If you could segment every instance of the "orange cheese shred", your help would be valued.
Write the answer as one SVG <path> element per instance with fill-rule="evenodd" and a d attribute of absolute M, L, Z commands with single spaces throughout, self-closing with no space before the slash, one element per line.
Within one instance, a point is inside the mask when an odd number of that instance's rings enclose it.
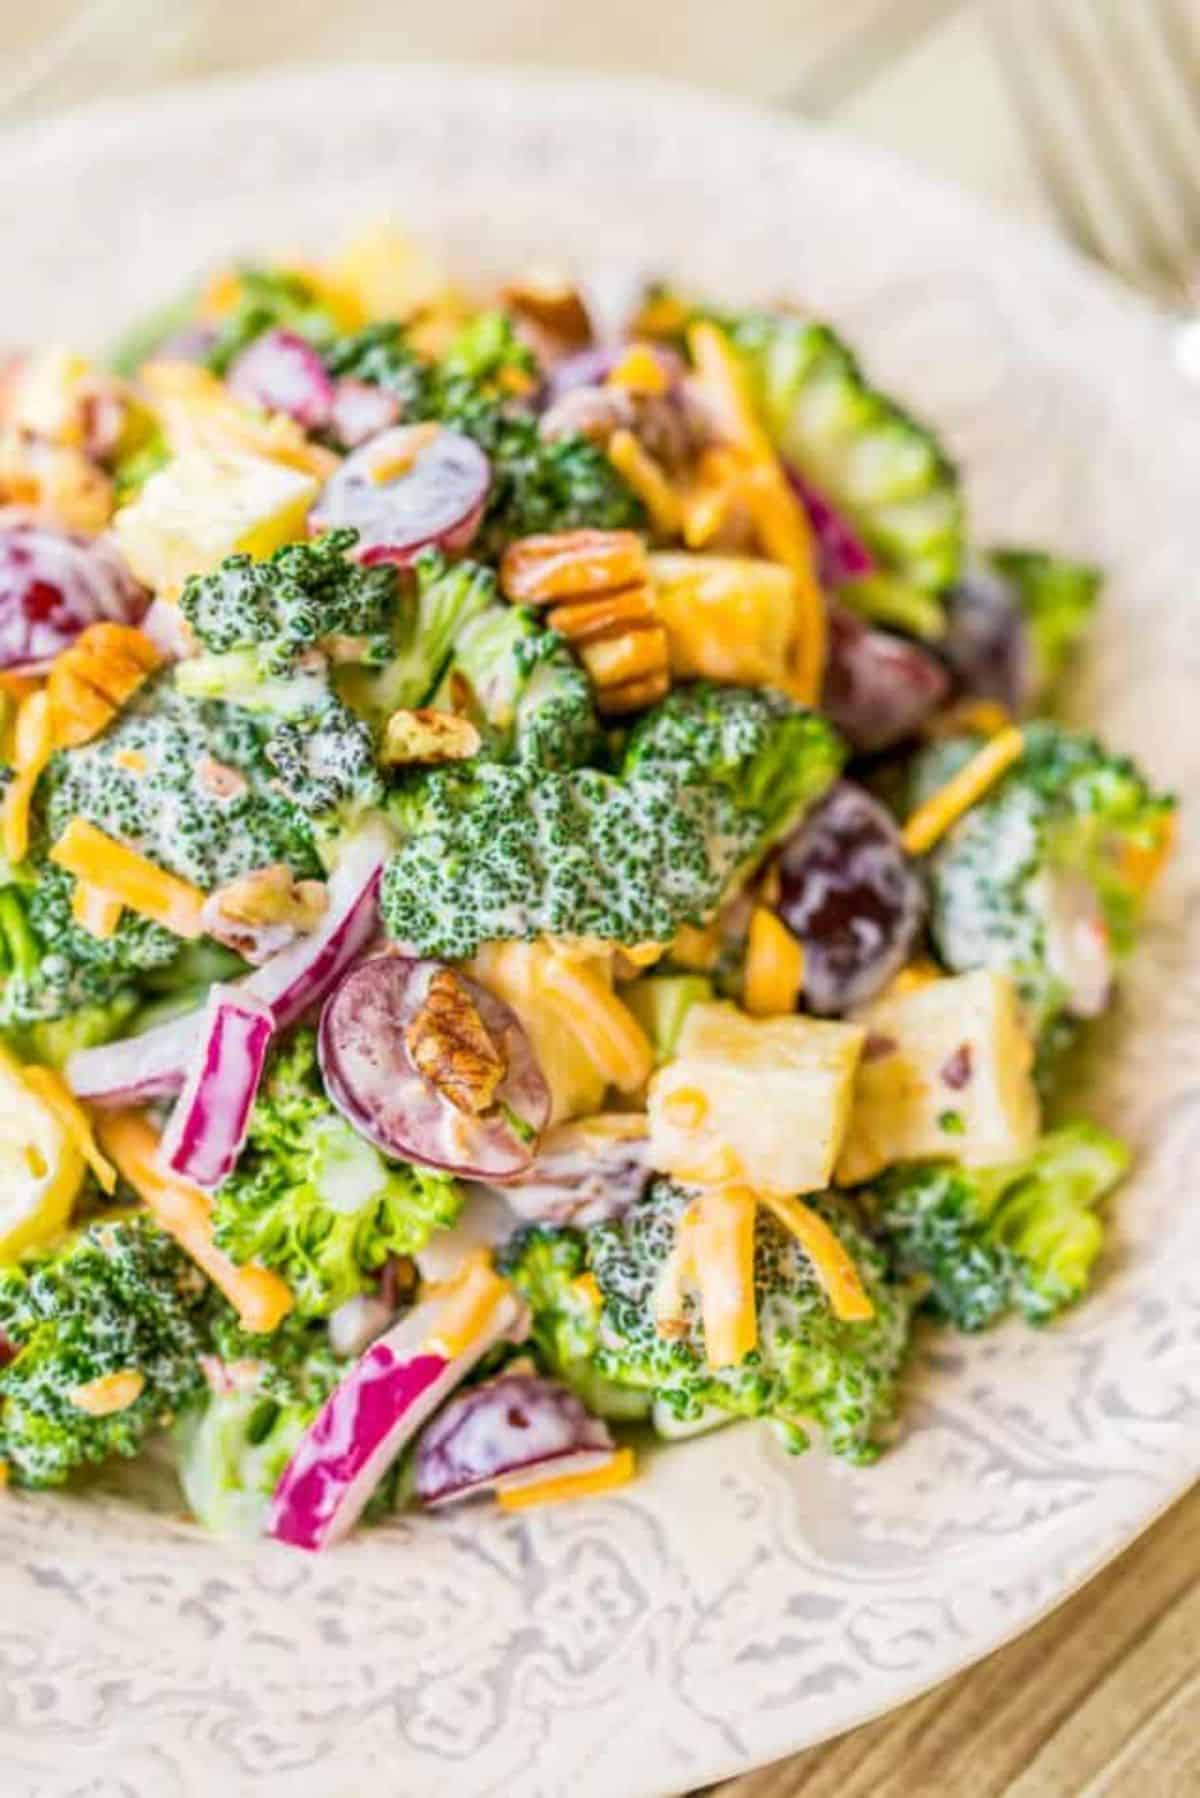
<path fill-rule="evenodd" d="M 30 807 L 37 782 L 51 755 L 54 746 L 50 702 L 43 689 L 28 696 L 20 702 L 15 725 L 14 742 L 16 772 L 5 793 L 0 828 L 4 855 L 11 866 L 23 861 L 28 851 Z"/>
<path fill-rule="evenodd" d="M 624 1448 L 614 1452 L 610 1460 L 601 1466 L 583 1472 L 553 1477 L 497 1493 L 497 1500 L 502 1509 L 515 1512 L 539 1506 L 593 1495 L 619 1487 L 630 1482 L 636 1473 L 633 1449 Z"/>
<path fill-rule="evenodd" d="M 159 1138 L 145 1117 L 137 1111 L 119 1111 L 105 1117 L 99 1125 L 100 1144 L 130 1187 L 138 1194 L 153 1217 L 228 1298 L 248 1332 L 272 1333 L 293 1308 L 293 1297 L 287 1285 L 273 1272 L 254 1263 L 236 1264 L 214 1243 L 211 1198 L 203 1190 L 160 1167 L 158 1156 Z"/>
<path fill-rule="evenodd" d="M 761 1200 L 802 1246 L 837 1319 L 848 1322 L 867 1321 L 874 1316 L 874 1306 L 863 1286 L 855 1265 L 836 1235 L 816 1211 L 799 1199 L 762 1193 Z"/>
<path fill-rule="evenodd" d="M 112 1164 L 102 1153 L 96 1141 L 91 1122 L 83 1106 L 54 1070 L 40 1065 L 27 1065 L 21 1068 L 22 1083 L 37 1096 L 53 1114 L 91 1169 L 103 1191 L 112 1195 L 116 1182 L 116 1171 Z"/>
<path fill-rule="evenodd" d="M 486 1327 L 497 1304 L 510 1290 L 507 1284 L 495 1271 L 487 1250 L 479 1250 L 468 1257 L 453 1278 L 440 1286 L 441 1305 L 435 1332 L 428 1341 L 428 1349 L 450 1361 L 467 1351 Z"/>
<path fill-rule="evenodd" d="M 539 986 L 573 1033 L 600 1075 L 623 1092 L 634 1092 L 646 1083 L 654 1069 L 654 1051 L 648 1037 L 624 1002 L 616 995 L 599 972 L 578 958 L 553 953 L 539 972 Z"/>
<path fill-rule="evenodd" d="M 704 1330 L 707 1365 L 713 1370 L 739 1364 L 757 1345 L 758 1337 L 753 1275 L 756 1196 L 748 1187 L 732 1186 L 705 1191 L 699 1199 L 690 1237 Z"/>
<path fill-rule="evenodd" d="M 753 1016 L 766 1017 L 790 1014 L 795 1011 L 804 981 L 804 948 L 772 910 L 757 905 L 751 917 L 743 982 L 743 1007 Z"/>
<path fill-rule="evenodd" d="M 171 874 L 80 817 L 74 817 L 50 851 L 50 859 L 80 879 L 140 915 L 157 922 L 181 938 L 192 939 L 202 934 L 201 913 L 205 895 L 189 882 Z"/>
<path fill-rule="evenodd" d="M 901 838 L 905 851 L 911 856 L 924 855 L 1007 771 L 1023 754 L 1024 738 L 1020 728 L 1010 727 L 996 734 L 940 789 L 918 807 L 903 826 Z"/>
<path fill-rule="evenodd" d="M 98 940 L 106 940 L 112 937 L 118 927 L 124 907 L 121 901 L 102 889 L 91 885 L 85 881 L 77 880 L 72 896 L 71 911 L 74 922 Z"/>
<path fill-rule="evenodd" d="M 607 455 L 613 466 L 642 502 L 656 530 L 663 536 L 674 536 L 680 532 L 682 521 L 681 503 L 661 464 L 645 450 L 640 441 L 632 431 L 620 427 L 608 440 Z"/>

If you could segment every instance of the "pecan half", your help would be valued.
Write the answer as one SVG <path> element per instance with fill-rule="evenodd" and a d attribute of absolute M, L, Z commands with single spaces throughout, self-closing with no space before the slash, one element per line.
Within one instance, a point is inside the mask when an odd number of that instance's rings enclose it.
<path fill-rule="evenodd" d="M 385 727 L 380 753 L 382 762 L 393 765 L 445 763 L 469 758 L 478 752 L 481 744 L 480 733 L 470 720 L 453 712 L 424 707 L 397 711 L 390 716 Z"/>
<path fill-rule="evenodd" d="M 422 1004 L 406 1028 L 405 1043 L 415 1069 L 458 1110 L 479 1117 L 491 1109 L 508 1070 L 502 1048 L 493 1041 L 466 987 L 449 968 L 442 968 L 432 975 Z"/>

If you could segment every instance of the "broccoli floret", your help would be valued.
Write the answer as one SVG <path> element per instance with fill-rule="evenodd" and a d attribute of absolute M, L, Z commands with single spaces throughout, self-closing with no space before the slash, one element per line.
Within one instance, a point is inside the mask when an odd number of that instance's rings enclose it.
<path fill-rule="evenodd" d="M 1103 1241 L 1103 1227 L 1096 1208 L 1127 1171 L 1130 1153 L 1118 1139 L 1091 1125 L 1076 1122 L 1047 1134 L 1025 1162 L 996 1168 L 970 1169 L 948 1163 L 912 1164 L 891 1169 L 868 1192 L 880 1225 L 891 1240 L 900 1270 L 928 1279 L 930 1306 L 962 1330 L 979 1330 L 1015 1306 L 1030 1322 L 1041 1323 L 1082 1296 Z"/>
<path fill-rule="evenodd" d="M 367 812 L 383 803 L 384 787 L 375 759 L 371 729 L 334 695 L 328 693 L 318 705 L 276 723 L 264 747 L 265 758 L 275 770 L 281 790 L 312 822 L 319 841 L 333 841 L 355 827 Z"/>
<path fill-rule="evenodd" d="M 435 1230 L 453 1224 L 461 1205 L 461 1191 L 450 1176 L 386 1159 L 345 1121 L 326 1095 L 317 1064 L 314 1031 L 301 1028 L 274 1056 L 255 1101 L 245 1146 L 235 1170 L 214 1195 L 214 1226 L 217 1243 L 239 1263 L 252 1260 L 277 1270 L 290 1286 L 300 1315 L 324 1316 L 371 1283 L 370 1276 L 392 1254 L 410 1254 L 423 1247 Z"/>
<path fill-rule="evenodd" d="M 345 1369 L 330 1348 L 326 1328 L 292 1317 L 270 1338 L 250 1337 L 230 1328 L 213 1343 L 220 1358 L 213 1381 L 179 1417 L 172 1435 L 181 1485 L 192 1512 L 207 1529 L 222 1535 L 255 1535 L 261 1533 L 268 1505 L 279 1479 L 298 1442 Z"/>
<path fill-rule="evenodd" d="M 875 1458 L 877 1432 L 892 1414 L 897 1378 L 907 1343 L 910 1308 L 908 1288 L 888 1283 L 885 1255 L 853 1221 L 847 1202 L 829 1196 L 812 1201 L 852 1256 L 876 1309 L 874 1318 L 862 1324 L 837 1321 L 801 1248 L 764 1207 L 756 1221 L 755 1280 L 760 1346 L 737 1367 L 713 1371 L 706 1366 L 700 1310 L 690 1296 L 685 1300 L 686 1332 L 667 1338 L 656 1331 L 653 1310 L 655 1294 L 684 1212 L 696 1193 L 660 1178 L 621 1217 L 583 1231 L 560 1231 L 561 1244 L 546 1243 L 555 1233 L 519 1233 L 503 1259 L 506 1272 L 523 1291 L 533 1311 L 535 1339 L 544 1352 L 587 1362 L 603 1379 L 650 1394 L 653 1404 L 680 1424 L 699 1419 L 711 1406 L 739 1416 L 768 1418 L 780 1425 L 792 1447 L 803 1446 L 805 1421 L 818 1421 L 832 1450 L 858 1462 Z M 585 1270 L 593 1276 L 601 1296 L 598 1308 L 575 1283 Z"/>
<path fill-rule="evenodd" d="M 371 324 L 355 334 L 340 338 L 324 355 L 325 368 L 332 377 L 354 379 L 386 390 L 397 397 L 402 417 L 420 416 L 426 408 L 429 380 L 427 368 L 412 350 L 402 326 L 392 321 Z"/>
<path fill-rule="evenodd" d="M 348 558 L 358 534 L 338 529 L 310 543 L 289 543 L 261 562 L 241 553 L 227 557 L 213 572 L 188 579 L 179 604 L 204 648 L 219 656 L 250 650 L 262 679 L 291 674 L 299 658 L 335 638 L 343 661 L 352 646 L 357 660 L 378 666 L 390 653 L 389 627 L 398 602 L 395 570 L 387 565 L 364 567 Z"/>
<path fill-rule="evenodd" d="M 385 871 L 380 905 L 388 934 L 423 954 L 467 958 L 485 941 L 542 936 L 589 937 L 626 944 L 670 940 L 683 923 L 703 923 L 728 887 L 832 780 L 841 759 L 837 739 L 827 723 L 781 697 L 747 690 L 698 687 L 672 696 L 635 731 L 626 760 L 629 777 L 619 780 L 592 769 L 550 774 L 530 766 L 484 764 L 410 774 L 395 789 L 390 805 L 405 841 Z"/>
<path fill-rule="evenodd" d="M 1133 762 L 1106 750 L 1096 739 L 1043 722 L 1025 727 L 1025 752 L 1005 778 L 950 831 L 929 861 L 932 936 L 941 961 L 956 974 L 984 966 L 1003 969 L 1014 976 L 1035 1030 L 1048 1046 L 1061 1034 L 1056 1027 L 1076 1010 L 1087 1014 L 1097 1006 L 1077 997 L 1070 929 L 1073 918 L 1088 926 L 1088 906 L 1095 910 L 1094 926 L 1117 959 L 1131 950 L 1146 876 L 1164 846 L 1173 807 L 1171 799 L 1154 792 Z M 972 745 L 957 740 L 920 756 L 914 770 L 917 799 L 941 784 L 950 770 L 969 755 Z"/>
<path fill-rule="evenodd" d="M 394 710 L 419 706 L 427 701 L 444 670 L 459 634 L 496 599 L 495 573 L 471 561 L 450 562 L 436 550 L 426 550 L 413 563 L 413 586 L 396 610 L 385 664 L 373 673 L 352 669 L 343 671 L 337 684 L 342 697 L 374 724 L 381 724 Z"/>
<path fill-rule="evenodd" d="M 666 772 L 681 785 L 700 785 L 722 789 L 742 811 L 755 814 L 768 841 L 784 834 L 836 778 L 845 757 L 837 735 L 823 718 L 801 708 L 781 694 L 765 690 L 698 682 L 679 687 L 641 717 L 631 734 L 621 766 L 626 778 Z"/>
<path fill-rule="evenodd" d="M 1031 662 L 1029 685 L 1034 705 L 1053 689 L 1063 673 L 1076 646 L 1093 621 L 1103 577 L 1097 568 L 1037 551 L 1010 549 L 992 551 L 987 559 L 994 572 L 1012 585 L 1023 617 Z"/>
<path fill-rule="evenodd" d="M 82 746 L 56 753 L 39 783 L 28 882 L 5 890 L 18 901 L 39 951 L 34 966 L 13 965 L 0 996 L 0 1030 L 62 1017 L 81 1007 L 107 1006 L 129 985 L 173 963 L 181 950 L 178 936 L 126 909 L 112 937 L 98 939 L 78 926 L 70 915 L 74 880 L 45 855 L 76 815 L 138 850 L 156 864 L 209 892 L 256 867 L 283 861 L 301 878 L 321 874 L 310 823 L 279 788 L 275 771 L 264 756 L 265 726 L 240 708 L 186 699 L 162 676 L 148 686 L 103 735 Z"/>
<path fill-rule="evenodd" d="M 60 1018 L 38 1020 L 21 1027 L 14 1027 L 3 1032 L 6 1040 L 20 1059 L 61 1070 L 75 1051 L 102 1045 L 126 1034 L 140 1003 L 136 988 L 119 988 L 106 1002 L 83 1005 Z"/>
<path fill-rule="evenodd" d="M 199 1356 L 205 1349 L 210 1290 L 193 1265 L 155 1224 L 132 1214 L 95 1222 L 46 1255 L 0 1272 L 0 1337 L 18 1352 L 0 1372 L 0 1458 L 18 1483 L 32 1487 L 61 1484 L 78 1468 L 114 1454 L 134 1456 L 152 1431 L 169 1420 L 201 1387 Z M 73 1403 L 72 1394 L 106 1376 L 129 1371 L 144 1382 L 131 1404 L 104 1417 Z"/>
<path fill-rule="evenodd" d="M 742 355 L 767 424 L 783 456 L 822 496 L 847 515 L 888 570 L 932 594 L 955 579 L 962 561 L 964 544 L 963 504 L 956 470 L 930 430 L 869 384 L 852 353 L 828 326 L 787 314 L 751 314 L 724 321 Z"/>
<path fill-rule="evenodd" d="M 608 529 L 636 526 L 641 520 L 641 506 L 600 449 L 580 435 L 568 435 L 552 443 L 541 439 L 536 418 L 512 389 L 534 386 L 534 361 L 503 312 L 486 312 L 470 321 L 432 370 L 425 405 L 427 415 L 472 437 L 489 457 L 492 473 L 482 539 L 489 554 L 517 536 L 585 527 Z"/>
<path fill-rule="evenodd" d="M 501 760 L 513 758 L 556 771 L 582 765 L 594 757 L 599 747 L 600 735 L 588 677 L 560 635 L 544 628 L 530 608 L 494 604 L 469 622 L 458 636 L 451 661 L 432 703 L 467 713 L 482 731 L 488 753 Z"/>

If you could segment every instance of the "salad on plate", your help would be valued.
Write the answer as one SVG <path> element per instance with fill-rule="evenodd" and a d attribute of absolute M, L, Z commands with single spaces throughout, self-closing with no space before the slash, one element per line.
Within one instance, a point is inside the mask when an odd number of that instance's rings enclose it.
<path fill-rule="evenodd" d="M 486 1495 L 511 1510 L 616 1488 L 651 1445 L 754 1417 L 796 1452 L 814 1435 L 854 1463 L 873 1460 L 892 1434 L 915 1322 L 974 1332 L 1013 1314 L 1042 1325 L 1086 1292 L 1130 1150 L 1094 1120 L 1063 1113 L 1055 1095 L 1072 1038 L 1105 1012 L 1171 840 L 1172 802 L 1120 751 L 1054 720 L 1055 699 L 1095 614 L 1098 571 L 1047 552 L 974 542 L 956 469 L 931 431 L 875 386 L 833 328 L 790 308 L 734 313 L 671 286 L 524 271 L 498 291 L 469 294 L 401 236 L 379 228 L 322 264 L 236 265 L 212 273 L 99 361 L 60 349 L 20 351 L 0 369 L 0 1465 L 12 1487 L 55 1487 L 114 1457 L 169 1450 L 190 1510 L 205 1525 L 319 1551 L 397 1505 L 433 1509 Z"/>

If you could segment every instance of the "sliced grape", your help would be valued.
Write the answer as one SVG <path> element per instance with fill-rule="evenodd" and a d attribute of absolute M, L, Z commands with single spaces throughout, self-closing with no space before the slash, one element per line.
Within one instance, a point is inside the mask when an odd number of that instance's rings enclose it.
<path fill-rule="evenodd" d="M 283 413 L 293 418 L 306 431 L 324 430 L 329 424 L 334 406 L 334 384 L 320 356 L 310 343 L 292 331 L 276 328 L 265 331 L 235 358 L 226 377 L 228 387 L 237 398 L 266 411 Z"/>
<path fill-rule="evenodd" d="M 86 626 L 104 620 L 136 625 L 145 613 L 149 597 L 133 578 L 115 547 L 107 541 L 66 533 L 29 517 L 7 514 L 0 524 L 0 667 L 37 670 L 70 644 Z"/>
<path fill-rule="evenodd" d="M 329 427 L 334 438 L 347 450 L 356 448 L 397 423 L 401 414 L 401 400 L 396 393 L 372 383 L 346 376 L 335 381 Z"/>
<path fill-rule="evenodd" d="M 425 1505 L 443 1504 L 553 1475 L 570 1457 L 573 1471 L 584 1470 L 576 1456 L 594 1457 L 594 1464 L 604 1464 L 615 1447 L 606 1424 L 591 1415 L 569 1387 L 534 1374 L 513 1372 L 457 1393 L 426 1427 L 418 1441 L 414 1457 L 414 1490 Z"/>
<path fill-rule="evenodd" d="M 873 628 L 840 606 L 829 604 L 829 648 L 822 707 L 855 749 L 868 754 L 890 747 L 908 737 L 947 700 L 952 682 L 943 664 L 928 651 L 897 635 Z"/>
<path fill-rule="evenodd" d="M 827 590 L 833 590 L 873 572 L 877 566 L 875 559 L 848 519 L 794 469 L 787 469 L 788 477 L 802 499 L 810 521 L 818 553 L 818 572 L 821 585 Z"/>
<path fill-rule="evenodd" d="M 809 1007 L 821 1016 L 842 1013 L 874 997 L 908 959 L 923 926 L 926 904 L 923 885 L 905 856 L 895 824 L 885 809 L 863 789 L 845 780 L 836 785 L 784 845 L 779 855 L 780 895 L 778 914 L 804 947 L 804 998 Z"/>
<path fill-rule="evenodd" d="M 362 962 L 345 976 L 324 1005 L 319 1036 L 321 1066 L 330 1097 L 356 1129 L 388 1155 L 483 1180 L 502 1180 L 520 1174 L 531 1164 L 550 1111 L 550 1093 L 522 1027 L 508 1006 L 462 973 L 454 974 L 503 1063 L 503 1074 L 486 1109 L 480 1115 L 462 1108 L 416 1066 L 409 1049 L 409 1029 L 425 1005 L 431 982 L 446 964 L 388 954 Z M 454 1043 L 448 1038 L 448 1064 L 454 1060 Z"/>
<path fill-rule="evenodd" d="M 947 631 L 938 646 L 966 697 L 998 701 L 1017 716 L 1024 709 L 1031 690 L 1033 673 L 1028 635 L 1018 596 L 1011 584 L 996 571 L 977 563 L 946 594 Z"/>
<path fill-rule="evenodd" d="M 481 522 L 491 476 L 489 459 L 470 437 L 446 428 L 423 424 L 396 427 L 377 435 L 353 452 L 329 479 L 312 513 L 312 525 L 319 530 L 350 526 L 359 532 L 358 558 L 368 565 L 387 560 L 405 565 L 424 547 L 435 544 L 452 553 L 467 548 Z"/>

